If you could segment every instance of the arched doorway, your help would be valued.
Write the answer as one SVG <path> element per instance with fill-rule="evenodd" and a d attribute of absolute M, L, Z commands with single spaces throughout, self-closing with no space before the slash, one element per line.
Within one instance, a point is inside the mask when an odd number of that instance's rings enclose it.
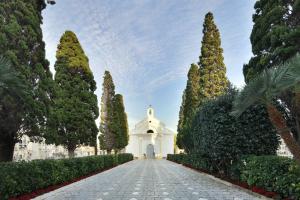
<path fill-rule="evenodd" d="M 154 159 L 155 158 L 154 147 L 152 144 L 148 144 L 147 146 L 146 153 L 146 158 L 149 159 Z"/>

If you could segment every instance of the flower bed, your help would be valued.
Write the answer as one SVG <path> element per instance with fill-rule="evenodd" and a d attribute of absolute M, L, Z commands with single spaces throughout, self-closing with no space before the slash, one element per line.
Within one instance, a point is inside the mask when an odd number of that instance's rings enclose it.
<path fill-rule="evenodd" d="M 7 199 L 25 194 L 36 196 L 46 192 L 48 192 L 63 186 L 95 174 L 107 169 L 131 160 L 133 159 L 132 154 L 119 154 L 117 155 L 111 155 L 93 156 L 77 158 L 53 160 L 37 160 L 26 162 L 16 162 L 0 163 L 0 199 Z M 17 197 L 17 199 L 31 199 L 24 197 Z"/>
<path fill-rule="evenodd" d="M 248 156 L 244 158 L 239 162 L 231 166 L 233 167 L 231 172 L 232 176 L 228 177 L 221 176 L 220 174 L 213 172 L 209 169 L 208 165 L 202 164 L 206 162 L 195 155 L 190 155 L 182 154 L 180 155 L 168 155 L 167 159 L 174 162 L 182 164 L 186 166 L 202 172 L 206 173 L 224 180 L 231 183 L 265 196 L 278 199 L 300 199 L 300 166 L 296 164 L 293 160 L 288 158 L 276 156 Z"/>

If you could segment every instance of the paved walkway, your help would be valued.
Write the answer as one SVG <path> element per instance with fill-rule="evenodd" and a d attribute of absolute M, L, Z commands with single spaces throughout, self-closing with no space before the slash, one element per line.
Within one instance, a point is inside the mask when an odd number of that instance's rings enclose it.
<path fill-rule="evenodd" d="M 254 200 L 260 199 L 236 188 L 228 186 L 218 181 L 213 180 L 207 176 L 175 163 L 165 160 L 135 160 L 83 180 L 38 197 L 35 199 L 59 200 L 70 199 L 79 200 Z"/>

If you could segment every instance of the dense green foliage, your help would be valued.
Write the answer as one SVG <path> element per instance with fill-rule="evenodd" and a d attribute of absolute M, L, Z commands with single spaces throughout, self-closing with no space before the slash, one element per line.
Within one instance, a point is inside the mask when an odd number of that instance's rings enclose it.
<path fill-rule="evenodd" d="M 167 156 L 167 160 L 168 160 L 178 163 L 195 168 L 196 169 L 200 169 L 204 171 L 211 172 L 215 172 L 210 164 L 210 161 L 206 158 L 204 158 L 195 153 L 191 153 L 189 154 L 168 154 Z"/>
<path fill-rule="evenodd" d="M 283 63 L 295 55 L 300 52 L 300 0 L 260 0 L 255 3 L 255 13 L 253 16 L 253 20 L 254 24 L 250 39 L 251 39 L 252 51 L 254 55 L 250 60 L 248 64 L 244 65 L 244 73 L 245 81 L 248 82 L 253 79 L 265 69 L 271 68 Z M 300 94 L 293 91 L 286 91 L 280 96 L 278 98 L 285 103 L 281 105 L 286 112 L 288 126 L 291 130 L 296 141 L 300 144 Z"/>
<path fill-rule="evenodd" d="M 182 100 L 179 112 L 179 118 L 177 126 L 177 132 L 176 141 L 176 145 L 181 149 L 185 148 L 183 146 L 183 133 L 182 133 L 184 121 L 184 110 L 185 100 L 186 96 L 185 91 L 183 91 Z"/>
<path fill-rule="evenodd" d="M 13 155 L 14 145 L 23 134 L 31 136 L 44 135 L 49 110 L 52 80 L 52 76 L 48 67 L 49 63 L 45 58 L 45 54 L 44 43 L 42 39 L 42 31 L 40 26 L 42 22 L 42 18 L 41 11 L 45 8 L 45 4 L 44 0 L 2 0 L 0 3 L 0 54 L 6 57 L 12 64 L 17 73 L 19 73 L 24 85 L 29 91 L 23 99 L 26 103 L 18 101 L 19 99 L 3 90 L 1 91 L 0 98 L 1 106 L 5 113 L 0 115 L 0 160 L 11 160 Z"/>
<path fill-rule="evenodd" d="M 299 14 L 300 10 L 300 5 L 299 0 L 288 0 L 284 1 L 280 0 L 260 0 L 255 3 L 255 13 L 253 16 L 253 20 L 254 24 L 250 39 L 251 39 L 252 49 L 254 56 L 250 60 L 248 64 L 244 66 L 244 74 L 246 82 L 250 80 L 267 68 L 275 66 L 285 61 L 293 56 L 298 52 L 300 52 L 300 18 Z"/>
<path fill-rule="evenodd" d="M 51 160 L 37 160 L 26 162 L 22 162 L 0 163 L 0 199 L 7 199 L 10 197 L 27 193 L 50 186 L 74 180 L 83 176 L 109 168 L 134 159 L 132 154 L 119 154 L 117 155 L 111 155 L 93 156 L 78 158 Z"/>
<path fill-rule="evenodd" d="M 215 98 L 223 94 L 228 86 L 229 82 L 226 77 L 226 69 L 223 56 L 223 50 L 221 47 L 221 40 L 219 31 L 214 22 L 213 14 L 209 12 L 205 16 L 203 27 L 203 34 L 200 59 L 199 66 L 192 64 L 188 74 L 188 78 L 187 85 L 182 98 L 182 103 L 179 114 L 177 142 L 178 147 L 183 149 L 187 152 L 193 151 L 196 147 L 194 146 L 195 138 L 193 130 L 194 128 L 193 121 L 195 114 L 205 101 Z"/>
<path fill-rule="evenodd" d="M 284 106 L 284 103 L 280 103 L 278 107 L 274 106 L 274 99 L 276 99 L 282 94 L 287 91 L 293 92 L 296 94 L 293 98 L 297 106 L 297 99 L 300 99 L 300 93 L 298 93 L 300 86 L 299 82 L 300 72 L 300 56 L 295 56 L 295 58 L 291 59 L 287 62 L 281 65 L 265 70 L 254 79 L 250 81 L 236 97 L 234 103 L 233 111 L 232 114 L 238 116 L 242 113 L 249 107 L 258 103 L 263 103 L 266 107 L 268 111 L 268 116 L 271 121 L 273 125 L 277 130 L 277 132 L 281 137 L 299 164 L 300 164 L 300 146 L 299 141 L 297 144 L 297 137 L 291 135 L 291 130 L 288 126 L 288 115 L 282 111 L 282 106 Z"/>
<path fill-rule="evenodd" d="M 205 15 L 203 27 L 203 36 L 201 50 L 201 54 L 199 63 L 200 71 L 199 69 L 200 75 L 200 101 L 203 102 L 208 98 L 213 98 L 223 94 L 228 86 L 228 81 L 226 77 L 226 68 L 224 62 L 223 54 L 223 50 L 221 47 L 221 40 L 219 31 L 217 27 L 214 22 L 213 14 L 210 12 Z"/>
<path fill-rule="evenodd" d="M 128 144 L 129 139 L 128 130 L 127 115 L 126 115 L 124 106 L 123 99 L 122 95 L 118 94 L 116 94 L 113 100 L 113 129 L 116 138 L 114 147 L 115 151 L 121 150 L 121 149 L 125 148 Z"/>
<path fill-rule="evenodd" d="M 193 124 L 194 130 L 195 149 L 196 153 L 209 160 L 211 167 L 217 172 L 227 174 L 230 165 L 244 155 L 252 154 L 257 155 L 262 155 L 275 154 L 279 143 L 276 132 L 271 123 L 268 119 L 266 110 L 263 106 L 257 105 L 250 108 L 242 115 L 238 119 L 230 115 L 233 105 L 233 101 L 237 91 L 230 88 L 226 95 L 221 96 L 216 99 L 207 101 L 202 106 L 195 117 Z"/>
<path fill-rule="evenodd" d="M 240 176 L 241 180 L 246 182 L 250 185 L 253 186 L 253 185 L 264 188 L 269 191 L 275 191 L 282 195 L 282 197 L 292 197 L 295 199 L 300 199 L 300 166 L 291 159 L 285 157 L 271 156 L 251 156 L 243 159 L 240 168 Z"/>
<path fill-rule="evenodd" d="M 95 121 L 99 114 L 97 103 L 97 97 L 94 93 L 96 89 L 96 83 L 89 67 L 88 60 L 75 34 L 70 31 L 66 31 L 61 38 L 58 47 L 56 55 L 57 59 L 55 66 L 56 73 L 55 76 L 55 94 L 53 108 L 51 113 L 53 118 L 52 117 L 51 131 L 46 135 L 47 142 L 65 146 L 69 152 L 69 156 L 74 156 L 74 150 L 80 145 L 86 145 L 95 146 L 98 130 Z"/>
<path fill-rule="evenodd" d="M 167 154 L 167 160 L 168 160 L 178 163 L 182 163 L 183 158 L 188 154 Z"/>
<path fill-rule="evenodd" d="M 116 136 L 114 131 L 113 116 L 114 109 L 113 108 L 113 100 L 115 96 L 115 88 L 112 77 L 109 71 L 105 71 L 103 85 L 102 91 L 103 89 L 103 91 L 101 99 L 101 104 L 100 127 L 100 131 L 101 133 L 99 138 L 100 144 L 100 148 L 103 150 L 107 150 L 109 154 L 113 148 L 114 149 L 116 142 Z"/>
<path fill-rule="evenodd" d="M 292 159 L 284 157 L 274 156 L 243 156 L 236 162 L 232 164 L 229 170 L 229 178 L 240 181 L 247 182 L 250 186 L 254 186 L 263 188 L 268 191 L 275 192 L 282 196 L 280 198 L 289 197 L 295 199 L 300 199 L 300 167 Z M 213 172 L 215 172 L 211 167 L 209 160 L 200 156 L 196 154 L 168 154 L 167 157 L 168 160 L 186 165 L 202 171 L 206 171 L 213 174 L 218 175 Z"/>
<path fill-rule="evenodd" d="M 0 57 L 0 94 L 4 94 L 4 92 L 14 97 L 19 97 L 21 101 L 28 91 L 26 91 L 27 88 L 25 87 L 23 82 L 19 75 L 13 67 L 12 67 L 10 62 L 5 58 L 1 56 Z M 2 103 L 0 103 L 0 112 L 2 109 Z"/>
<path fill-rule="evenodd" d="M 193 148 L 193 137 L 191 134 L 190 130 L 194 116 L 199 105 L 199 79 L 200 81 L 199 72 L 199 68 L 196 64 L 192 64 L 189 70 L 188 74 L 188 78 L 186 88 L 183 95 L 183 99 L 179 114 L 178 131 L 177 139 L 176 141 L 179 148 L 183 148 L 184 149 L 188 152 L 192 150 Z"/>

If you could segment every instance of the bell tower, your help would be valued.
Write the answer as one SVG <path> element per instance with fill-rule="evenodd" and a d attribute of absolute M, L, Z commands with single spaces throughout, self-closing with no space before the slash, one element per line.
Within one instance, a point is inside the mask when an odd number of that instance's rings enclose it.
<path fill-rule="evenodd" d="M 148 118 L 154 118 L 154 111 L 151 105 L 150 105 L 148 109 L 147 110 L 147 114 Z"/>

